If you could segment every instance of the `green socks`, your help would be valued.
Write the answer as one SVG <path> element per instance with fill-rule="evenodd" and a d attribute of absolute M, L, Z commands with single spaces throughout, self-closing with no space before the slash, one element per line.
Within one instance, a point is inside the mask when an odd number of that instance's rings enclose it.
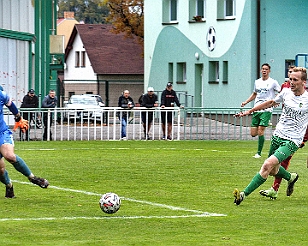
<path fill-rule="evenodd" d="M 265 179 L 258 173 L 253 177 L 253 178 L 246 188 L 245 187 L 244 192 L 245 196 L 248 196 L 250 194 L 261 185 L 267 180 Z"/>
<path fill-rule="evenodd" d="M 291 175 L 290 172 L 286 171 L 285 168 L 284 169 L 281 165 L 280 167 L 277 174 L 274 176 L 277 177 L 282 178 L 288 181 L 291 179 Z"/>
<path fill-rule="evenodd" d="M 258 172 L 252 179 L 250 183 L 248 185 L 244 190 L 245 197 L 246 196 L 248 196 L 250 194 L 266 181 L 266 179 L 262 177 Z M 290 180 L 291 176 L 292 175 L 281 166 L 280 167 L 277 174 L 276 173 L 275 177 L 279 177 L 284 179 L 288 181 Z"/>
<path fill-rule="evenodd" d="M 258 152 L 257 152 L 260 156 L 264 145 L 265 139 L 264 135 L 260 136 L 258 136 Z"/>

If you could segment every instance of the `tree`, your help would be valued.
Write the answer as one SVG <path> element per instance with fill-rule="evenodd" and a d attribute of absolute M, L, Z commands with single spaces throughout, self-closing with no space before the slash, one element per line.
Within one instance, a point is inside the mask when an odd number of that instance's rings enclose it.
<path fill-rule="evenodd" d="M 64 11 L 69 11 L 74 12 L 75 19 L 80 22 L 83 22 L 87 24 L 99 24 L 106 23 L 106 18 L 109 14 L 109 10 L 107 6 L 103 4 L 103 0 L 59 0 L 58 3 L 59 8 L 58 15 L 60 16 L 64 16 Z"/>
<path fill-rule="evenodd" d="M 129 37 L 137 36 L 140 44 L 143 45 L 144 37 L 144 0 L 104 0 L 104 3 L 108 6 L 109 10 L 109 15 L 106 20 L 113 24 L 114 29 L 112 30 L 116 33 L 124 32 L 128 38 Z"/>

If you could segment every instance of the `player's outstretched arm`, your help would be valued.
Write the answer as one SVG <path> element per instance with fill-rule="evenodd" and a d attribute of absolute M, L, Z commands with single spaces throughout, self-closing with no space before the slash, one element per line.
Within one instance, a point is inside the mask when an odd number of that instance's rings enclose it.
<path fill-rule="evenodd" d="M 257 93 L 255 92 L 253 92 L 247 100 L 241 103 L 241 107 L 243 107 L 250 102 L 254 100 L 255 100 Z"/>
<path fill-rule="evenodd" d="M 273 100 L 269 100 L 267 101 L 262 103 L 256 106 L 251 109 L 244 112 L 241 112 L 234 115 L 234 117 L 241 117 L 252 114 L 253 112 L 261 110 L 279 105 L 279 103 L 277 103 Z"/>

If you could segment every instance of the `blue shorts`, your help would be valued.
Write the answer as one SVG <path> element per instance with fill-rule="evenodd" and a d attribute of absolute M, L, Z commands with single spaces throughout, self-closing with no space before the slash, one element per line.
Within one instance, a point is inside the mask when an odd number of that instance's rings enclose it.
<path fill-rule="evenodd" d="M 2 146 L 4 144 L 10 144 L 14 146 L 14 142 L 12 134 L 12 133 L 9 129 L 1 133 L 0 134 L 0 146 Z M 0 154 L 0 158 L 4 157 L 3 156 L 1 152 Z"/>

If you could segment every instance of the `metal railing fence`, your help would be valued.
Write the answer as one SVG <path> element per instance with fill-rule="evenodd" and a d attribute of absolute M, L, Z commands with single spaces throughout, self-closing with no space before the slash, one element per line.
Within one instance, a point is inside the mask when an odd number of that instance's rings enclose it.
<path fill-rule="evenodd" d="M 45 128 L 47 133 L 47 140 L 69 141 L 88 140 L 117 140 L 121 139 L 121 127 L 122 116 L 125 111 L 129 116 L 126 129 L 127 135 L 127 140 L 143 140 L 148 133 L 150 140 L 161 140 L 164 134 L 167 136 L 167 132 L 163 132 L 161 113 L 171 113 L 172 117 L 172 130 L 170 136 L 173 140 L 251 140 L 250 131 L 251 116 L 246 116 L 242 118 L 234 118 L 233 115 L 241 110 L 240 108 L 186 108 L 182 109 L 178 108 L 157 108 L 149 109 L 141 107 L 136 107 L 131 110 L 127 110 L 117 107 L 103 107 L 101 111 L 93 113 L 92 109 L 84 110 L 69 110 L 65 108 L 45 109 L 21 109 L 22 115 L 30 121 L 30 128 L 29 135 L 26 136 L 18 130 L 14 134 L 14 140 L 31 140 L 42 141 Z M 266 139 L 270 139 L 281 112 L 279 109 L 275 109 L 273 113 L 270 125 L 265 133 Z M 141 117 L 141 112 L 145 112 L 146 116 L 153 114 L 153 122 L 149 131 L 144 132 L 144 129 Z M 15 123 L 13 115 L 8 110 L 4 110 L 4 119 L 12 129 Z M 145 129 L 149 128 L 146 122 Z M 73 117 L 68 117 L 69 112 Z M 167 121 L 165 123 L 167 130 Z"/>

